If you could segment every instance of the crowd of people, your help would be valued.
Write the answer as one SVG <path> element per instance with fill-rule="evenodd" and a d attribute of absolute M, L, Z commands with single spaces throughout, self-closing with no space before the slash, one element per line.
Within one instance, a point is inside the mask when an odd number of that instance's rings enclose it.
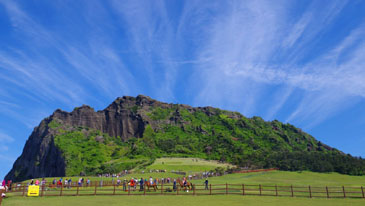
<path fill-rule="evenodd" d="M 12 181 L 11 180 L 5 181 L 7 180 L 4 180 L 2 181 L 0 186 L 3 187 L 7 192 L 7 190 L 11 190 L 12 185 Z"/>
<path fill-rule="evenodd" d="M 61 178 L 57 180 L 55 177 L 52 182 L 52 186 L 62 187 L 70 189 L 72 186 L 76 186 L 76 183 L 73 183 L 72 178 L 67 179 L 67 178 L 64 179 L 64 181 L 62 177 Z M 79 178 L 78 177 L 77 184 L 79 187 L 86 186 L 90 186 L 91 181 L 90 180 L 88 177 L 86 181 L 83 177 Z"/>
<path fill-rule="evenodd" d="M 178 186 L 177 183 L 181 181 L 183 187 L 187 187 L 188 180 L 186 177 L 174 179 L 170 178 L 171 177 L 165 178 L 152 178 L 150 175 L 150 178 L 139 178 L 141 179 L 134 178 L 128 179 L 130 180 L 125 179 L 122 181 L 121 179 L 117 178 L 116 187 L 122 186 L 123 187 L 122 191 L 133 191 L 137 190 L 138 186 L 140 191 L 143 191 L 145 186 L 148 185 L 151 187 L 155 186 L 159 186 L 161 184 L 168 184 L 172 183 L 173 187 L 173 190 L 176 191 Z M 208 179 L 206 178 L 204 182 L 205 188 L 207 191 L 208 189 Z"/>
<path fill-rule="evenodd" d="M 122 191 L 136 191 L 138 187 L 140 191 L 143 191 L 145 186 L 149 187 L 156 187 L 162 184 L 172 184 L 174 192 L 176 191 L 178 186 L 186 187 L 188 180 L 194 179 L 192 175 L 181 178 L 169 178 L 171 177 L 163 178 L 152 178 L 152 175 L 148 178 L 141 178 L 140 179 L 134 178 L 121 180 L 123 179 L 117 174 L 112 174 L 111 177 L 116 177 L 116 183 L 114 179 L 112 184 L 123 188 Z M 59 188 L 61 187 L 70 189 L 74 186 L 85 187 L 91 186 L 91 181 L 89 178 L 85 179 L 82 177 L 78 178 L 76 182 L 73 182 L 72 178 L 62 178 L 62 177 L 58 179 L 54 178 L 50 185 L 51 187 L 55 187 Z M 45 186 L 47 182 L 45 178 L 40 179 L 42 180 L 33 179 L 26 185 L 34 185 Z M 1 184 L 6 190 L 11 189 L 12 183 L 11 179 L 9 181 L 3 180 Z M 208 189 L 208 180 L 207 177 L 204 183 L 206 189 Z M 101 179 L 98 186 L 103 186 L 103 182 Z M 99 175 L 100 178 L 105 175 Z M 125 173 L 127 174 L 127 170 Z"/>

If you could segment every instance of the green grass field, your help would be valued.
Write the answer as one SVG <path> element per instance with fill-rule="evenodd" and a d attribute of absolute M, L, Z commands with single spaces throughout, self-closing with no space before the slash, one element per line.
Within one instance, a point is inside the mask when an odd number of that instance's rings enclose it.
<path fill-rule="evenodd" d="M 300 172 L 278 171 L 272 171 L 268 172 L 249 173 L 239 174 L 231 174 L 219 177 L 213 177 L 209 178 L 210 184 L 223 184 L 227 182 L 237 184 L 262 184 L 271 185 L 275 184 L 280 185 L 285 185 L 308 186 L 308 185 L 315 186 L 361 186 L 361 185 L 365 186 L 365 176 L 354 176 L 344 175 L 336 173 L 318 173 L 306 171 Z M 192 181 L 197 184 L 203 181 Z"/>
<path fill-rule="evenodd" d="M 69 197 L 52 197 L 34 198 L 18 197 L 5 199 L 3 202 L 3 206 L 46 206 L 50 205 L 55 206 L 65 206 L 69 205 L 88 206 L 97 206 L 106 205 L 110 206 L 117 205 L 126 205 L 130 206 L 139 205 L 159 206 L 184 205 L 214 206 L 217 205 L 221 206 L 250 205 L 260 205 L 264 206 L 268 205 L 273 206 L 273 205 L 286 206 L 284 205 L 297 206 L 307 205 L 316 206 L 331 206 L 350 205 L 354 206 L 359 205 L 365 205 L 365 199 L 318 199 L 282 197 L 267 197 L 245 196 L 246 197 L 231 195 L 221 195 L 219 196 L 140 196 L 91 196 Z"/>
<path fill-rule="evenodd" d="M 20 197 L 10 193 L 8 198 L 4 200 L 3 205 L 35 205 L 39 206 L 44 205 L 59 205 L 78 204 L 79 206 L 100 205 L 120 205 L 124 204 L 131 205 L 180 205 L 184 204 L 201 205 L 276 205 L 365 205 L 365 199 L 361 199 L 361 192 L 358 188 L 365 185 L 365 176 L 355 176 L 343 175 L 336 173 L 316 173 L 307 171 L 301 172 L 272 171 L 268 172 L 249 173 L 239 174 L 233 174 L 217 177 L 210 177 L 209 182 L 212 186 L 213 193 L 225 193 L 225 183 L 234 184 L 227 190 L 231 193 L 242 194 L 242 184 L 246 184 L 246 189 L 253 189 L 245 194 L 260 194 L 257 185 L 261 184 L 263 189 L 263 194 L 270 195 L 276 194 L 272 191 L 275 185 L 279 186 L 280 195 L 290 196 L 290 187 L 283 187 L 291 185 L 303 187 L 301 188 L 295 188 L 295 195 L 302 195 L 306 197 L 278 197 L 256 196 L 228 195 L 197 196 L 193 196 L 191 191 L 188 193 L 181 191 L 177 197 L 174 192 L 165 192 L 170 195 L 158 196 L 127 196 L 128 192 L 122 191 L 121 187 L 116 188 L 115 196 L 109 195 L 113 193 L 113 187 L 107 187 L 97 188 L 99 194 L 104 194 L 107 196 L 93 196 L 93 195 L 95 187 L 84 188 L 80 188 L 79 194 L 88 194 L 92 196 L 85 196 L 73 197 L 69 196 L 61 197 L 42 197 L 34 198 Z M 213 169 L 219 166 L 226 167 L 231 165 L 225 165 L 212 161 L 197 160 L 190 158 L 161 158 L 147 168 L 146 173 L 150 169 L 165 169 L 168 171 L 174 170 L 193 171 L 203 171 Z M 161 179 L 163 177 L 177 178 L 182 176 L 170 172 L 162 173 L 129 174 L 121 178 L 130 179 L 131 177 L 140 178 L 149 178 L 150 176 Z M 360 197 L 358 199 L 326 198 L 326 187 L 328 185 L 331 197 L 343 197 L 341 186 L 345 186 L 346 190 L 350 196 Z M 210 192 L 206 190 L 197 190 L 203 189 L 202 185 L 204 180 L 191 180 L 196 186 L 196 193 L 205 194 Z M 315 195 L 323 198 L 306 198 L 309 196 L 308 187 L 310 184 L 313 188 L 311 190 L 319 192 Z M 60 195 L 60 188 L 46 190 L 45 195 Z M 74 188 L 63 190 L 63 195 L 75 195 L 77 191 L 75 186 Z M 167 188 L 172 188 L 172 185 L 164 185 L 164 193 Z M 92 181 L 102 179 L 99 177 L 90 177 Z M 159 194 L 161 191 L 154 192 L 152 191 L 147 194 Z M 136 191 L 132 194 L 143 194 L 143 192 Z M 104 182 L 112 179 L 103 177 Z M 78 177 L 72 177 L 73 181 L 77 181 Z M 53 177 L 46 180 L 51 181 Z M 351 187 L 357 187 L 353 190 Z M 306 192 L 300 192 L 301 189 Z"/>

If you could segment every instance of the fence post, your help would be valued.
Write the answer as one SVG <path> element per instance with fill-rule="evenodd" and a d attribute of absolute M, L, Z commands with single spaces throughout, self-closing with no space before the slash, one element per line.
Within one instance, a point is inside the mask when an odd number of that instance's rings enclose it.
<path fill-rule="evenodd" d="M 193 189 L 193 195 L 195 195 L 195 185 L 192 185 Z"/>
<path fill-rule="evenodd" d="M 3 190 L 0 190 L 0 206 L 1 206 L 2 200 L 2 196 Z"/>
<path fill-rule="evenodd" d="M 177 186 L 177 195 L 179 195 L 179 186 Z"/>
<path fill-rule="evenodd" d="M 276 196 L 278 196 L 278 192 L 277 185 L 275 185 L 275 190 Z"/>
<path fill-rule="evenodd" d="M 293 185 L 291 185 L 291 194 L 293 198 L 294 196 Z"/>
<path fill-rule="evenodd" d="M 242 195 L 244 196 L 245 195 L 245 191 L 244 184 L 242 184 L 242 191 L 243 189 Z"/>
<path fill-rule="evenodd" d="M 113 194 L 114 195 L 115 195 L 116 189 L 116 187 L 114 183 Z"/>
<path fill-rule="evenodd" d="M 312 197 L 311 186 L 309 184 L 309 193 L 311 199 Z"/>
<path fill-rule="evenodd" d="M 261 184 L 259 184 L 259 188 L 260 196 L 262 195 L 262 188 Z"/>
<path fill-rule="evenodd" d="M 2 200 L 2 196 L 3 190 L 0 190 L 0 206 L 1 206 Z"/>
<path fill-rule="evenodd" d="M 95 184 L 94 196 L 95 194 L 96 196 L 97 188 L 97 184 Z"/>
<path fill-rule="evenodd" d="M 128 195 L 130 195 L 131 187 L 129 184 L 128 189 Z"/>
<path fill-rule="evenodd" d="M 362 193 L 362 197 L 365 198 L 365 196 L 363 186 L 361 186 Z"/>
<path fill-rule="evenodd" d="M 79 194 L 79 184 L 77 184 L 77 191 L 76 196 L 80 195 Z"/>
<path fill-rule="evenodd" d="M 44 193 L 44 185 L 42 183 L 41 192 L 41 197 L 43 197 Z"/>
<path fill-rule="evenodd" d="M 328 187 L 327 185 L 326 188 L 327 198 L 329 198 L 329 194 Z"/>
<path fill-rule="evenodd" d="M 146 185 L 143 186 L 144 190 L 144 195 L 146 195 Z"/>
<path fill-rule="evenodd" d="M 163 184 L 165 183 L 161 182 L 161 194 L 163 194 Z"/>
<path fill-rule="evenodd" d="M 62 196 L 63 189 L 63 185 L 61 185 L 60 196 Z"/>
<path fill-rule="evenodd" d="M 228 184 L 226 182 L 226 196 L 228 193 Z"/>
<path fill-rule="evenodd" d="M 27 186 L 23 185 L 23 195 L 21 196 L 25 196 L 25 187 Z"/>
<path fill-rule="evenodd" d="M 344 198 L 346 198 L 346 194 L 344 186 L 342 186 Z"/>

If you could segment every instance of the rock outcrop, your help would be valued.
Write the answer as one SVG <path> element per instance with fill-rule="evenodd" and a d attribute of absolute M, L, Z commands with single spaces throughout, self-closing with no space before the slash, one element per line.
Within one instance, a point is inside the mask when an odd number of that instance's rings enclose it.
<path fill-rule="evenodd" d="M 64 125 L 69 125 L 73 127 L 86 127 L 101 131 L 112 137 L 120 138 L 125 141 L 132 137 L 142 137 L 146 124 L 151 124 L 152 127 L 158 127 L 158 122 L 152 121 L 147 114 L 151 109 L 156 107 L 165 108 L 171 108 L 172 104 L 163 103 L 152 99 L 149 97 L 141 95 L 135 97 L 125 96 L 117 99 L 105 109 L 100 111 L 96 111 L 89 106 L 85 105 L 75 108 L 72 112 L 68 112 L 58 109 L 49 117 L 43 120 L 34 130 L 27 141 L 20 157 L 15 162 L 13 167 L 5 178 L 17 181 L 37 177 L 65 176 L 65 163 L 59 150 L 54 143 L 54 134 L 47 124 L 54 120 Z M 191 106 L 182 105 L 181 107 L 193 109 Z M 210 109 L 206 109 L 208 113 Z M 175 120 L 167 120 L 173 122 Z"/>

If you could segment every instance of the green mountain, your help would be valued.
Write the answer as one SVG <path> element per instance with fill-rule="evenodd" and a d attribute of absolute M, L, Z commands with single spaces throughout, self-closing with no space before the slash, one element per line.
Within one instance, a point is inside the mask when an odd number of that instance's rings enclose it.
<path fill-rule="evenodd" d="M 45 119 L 35 129 L 27 141 L 22 154 L 16 161 L 12 169 L 6 177 L 15 181 L 44 176 L 70 176 L 83 174 L 113 173 L 128 169 L 150 165 L 157 157 L 195 157 L 218 160 L 234 164 L 239 167 L 254 168 L 267 168 L 276 167 L 283 170 L 308 170 L 322 172 L 337 172 L 345 174 L 358 175 L 365 175 L 365 160 L 345 154 L 318 141 L 313 137 L 292 125 L 282 123 L 276 120 L 271 122 L 265 121 L 259 117 L 247 118 L 237 112 L 233 112 L 210 107 L 192 107 L 187 105 L 162 103 L 145 96 L 140 95 L 136 97 L 126 97 L 118 98 L 104 110 L 96 111 L 88 106 L 77 107 L 71 112 L 57 110 L 49 117 Z"/>

